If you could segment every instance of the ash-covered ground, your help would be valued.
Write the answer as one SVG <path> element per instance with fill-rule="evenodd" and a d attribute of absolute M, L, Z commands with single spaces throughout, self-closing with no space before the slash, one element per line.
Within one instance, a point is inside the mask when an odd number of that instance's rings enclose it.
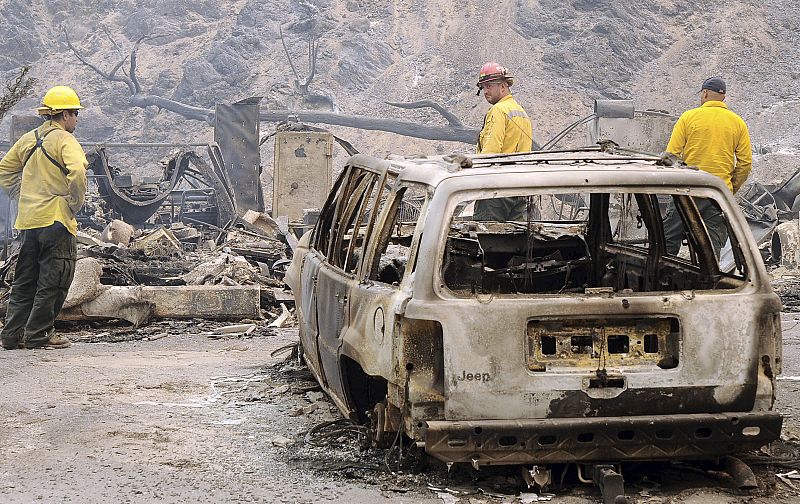
<path fill-rule="evenodd" d="M 366 447 L 361 430 L 343 421 L 306 369 L 287 355 L 297 338 L 297 329 L 267 329 L 262 326 L 248 337 L 230 337 L 212 333 L 221 322 L 163 321 L 135 331 L 125 327 L 73 325 L 60 329 L 76 342 L 69 350 L 2 351 L 0 355 L 2 405 L 0 409 L 0 503 L 56 502 L 199 503 L 241 502 L 286 503 L 346 502 L 457 503 L 550 502 L 576 504 L 601 502 L 597 488 L 577 482 L 574 469 L 554 472 L 554 483 L 545 491 L 526 488 L 518 467 L 483 470 L 455 466 L 451 469 L 412 448 L 382 450 Z M 744 456 L 758 475 L 759 489 L 746 494 L 735 489 L 730 478 L 713 466 L 683 463 L 630 465 L 623 468 L 628 494 L 640 503 L 797 503 L 800 495 L 789 476 L 775 477 L 800 467 L 799 425 L 795 416 L 800 406 L 797 381 L 779 380 L 777 408 L 787 415 L 783 441 Z M 784 377 L 800 374 L 800 318 L 788 313 L 785 317 Z"/>

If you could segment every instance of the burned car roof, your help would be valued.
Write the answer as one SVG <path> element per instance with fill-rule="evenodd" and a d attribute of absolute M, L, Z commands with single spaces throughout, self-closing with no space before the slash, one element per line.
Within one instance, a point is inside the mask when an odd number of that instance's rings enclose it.
<path fill-rule="evenodd" d="M 584 149 L 507 154 L 422 156 L 416 157 L 391 156 L 384 160 L 361 154 L 351 157 L 348 163 L 370 169 L 392 173 L 400 180 L 425 184 L 436 187 L 446 179 L 458 179 L 458 185 L 464 188 L 482 186 L 486 182 L 476 180 L 479 175 L 517 174 L 532 173 L 557 175 L 541 179 L 541 185 L 576 184 L 600 185 L 642 183 L 644 177 L 649 177 L 646 182 L 653 185 L 710 187 L 726 189 L 719 178 L 692 167 L 682 165 L 671 167 L 658 165 L 659 157 L 645 154 L 621 154 L 605 152 L 598 148 L 590 147 Z M 622 172 L 632 172 L 636 174 L 636 179 L 620 177 Z M 594 178 L 578 180 L 587 172 L 593 172 Z"/>

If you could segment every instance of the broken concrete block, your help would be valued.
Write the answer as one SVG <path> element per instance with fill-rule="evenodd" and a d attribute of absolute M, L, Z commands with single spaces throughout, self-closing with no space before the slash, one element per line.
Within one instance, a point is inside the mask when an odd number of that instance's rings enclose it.
<path fill-rule="evenodd" d="M 155 305 L 154 316 L 162 318 L 258 318 L 260 311 L 260 289 L 258 285 L 238 286 L 205 286 L 148 286 L 142 287 L 142 295 L 144 299 L 151 302 Z"/>
<path fill-rule="evenodd" d="M 77 261 L 75 267 L 75 274 L 64 303 L 63 308 L 70 308 L 92 300 L 99 296 L 99 295 L 110 287 L 101 284 L 100 277 L 102 273 L 102 265 L 95 258 L 87 257 Z"/>
<path fill-rule="evenodd" d="M 312 402 L 316 402 L 320 401 L 324 399 L 325 395 L 323 392 L 313 391 L 311 391 L 305 394 L 305 395 L 308 400 Z"/>
<path fill-rule="evenodd" d="M 271 394 L 276 395 L 284 394 L 290 391 L 290 385 L 282 385 L 272 389 Z"/>
<path fill-rule="evenodd" d="M 59 318 L 63 320 L 82 320 L 96 318 L 117 318 L 127 320 L 136 325 L 144 323 L 151 315 L 160 318 L 254 318 L 258 316 L 260 307 L 260 290 L 257 286 L 112 286 L 93 300 L 68 310 L 63 310 Z"/>
<path fill-rule="evenodd" d="M 123 221 L 116 219 L 114 219 L 107 225 L 99 237 L 103 242 L 112 243 L 117 245 L 128 246 L 135 231 L 133 227 Z"/>
<path fill-rule="evenodd" d="M 278 233 L 278 225 L 272 218 L 265 214 L 251 210 L 247 210 L 241 218 L 246 222 L 252 225 L 269 237 L 275 237 Z"/>

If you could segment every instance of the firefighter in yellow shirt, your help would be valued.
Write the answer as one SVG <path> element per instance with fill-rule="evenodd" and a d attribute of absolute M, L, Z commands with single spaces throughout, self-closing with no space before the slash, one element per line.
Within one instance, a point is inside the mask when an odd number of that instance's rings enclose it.
<path fill-rule="evenodd" d="M 478 84 L 478 94 L 483 91 L 485 98 L 492 106 L 486 114 L 476 149 L 477 154 L 529 152 L 532 147 L 532 125 L 527 113 L 516 101 L 511 94 L 510 88 L 514 81 L 505 68 L 494 62 L 488 62 L 481 67 Z M 526 220 L 526 200 L 523 196 L 480 200 L 475 202 L 474 220 L 493 221 Z"/>
<path fill-rule="evenodd" d="M 741 188 L 750 173 L 752 165 L 752 148 L 748 129 L 741 117 L 729 110 L 724 102 L 726 95 L 726 84 L 721 77 L 712 77 L 703 82 L 700 93 L 700 107 L 689 110 L 682 114 L 674 127 L 666 151 L 682 158 L 685 163 L 717 176 L 735 193 Z M 728 238 L 726 222 L 719 208 L 708 199 L 695 198 L 695 202 L 702 216 L 717 257 Z M 677 255 L 680 249 L 684 231 L 682 221 L 671 202 L 663 219 L 667 253 Z"/>
<path fill-rule="evenodd" d="M 88 164 L 83 149 L 73 135 L 78 121 L 78 111 L 83 108 L 75 91 L 67 86 L 56 86 L 47 91 L 37 112 L 46 119 L 40 127 L 23 135 L 0 161 L 0 186 L 13 198 L 18 198 L 18 213 L 15 226 L 20 232 L 21 245 L 7 309 L 5 324 L 0 333 L 3 348 L 10 350 L 21 348 L 66 348 L 71 344 L 68 339 L 54 333 L 54 321 L 61 309 L 74 274 L 76 257 L 76 240 L 77 224 L 75 215 L 83 204 L 87 186 L 86 169 Z"/>

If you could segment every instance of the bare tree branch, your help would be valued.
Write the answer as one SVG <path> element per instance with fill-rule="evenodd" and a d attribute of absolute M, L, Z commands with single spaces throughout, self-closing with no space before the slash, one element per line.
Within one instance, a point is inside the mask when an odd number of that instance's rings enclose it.
<path fill-rule="evenodd" d="M 130 56 L 130 64 L 129 69 L 128 76 L 132 82 L 134 87 L 134 94 L 141 94 L 141 87 L 136 76 L 137 52 L 140 44 L 144 38 L 142 35 L 135 43 L 131 51 Z"/>
<path fill-rule="evenodd" d="M 319 43 L 316 39 L 309 36 L 308 45 L 308 57 L 309 73 L 307 77 L 304 82 L 303 86 L 306 90 L 314 78 L 316 68 L 317 57 L 318 51 Z"/>
<path fill-rule="evenodd" d="M 2 119 L 6 112 L 12 108 L 21 100 L 30 94 L 37 81 L 33 78 L 27 77 L 31 67 L 25 66 L 20 69 L 20 73 L 16 77 L 11 79 L 6 82 L 4 91 L 0 98 L 0 119 Z"/>
<path fill-rule="evenodd" d="M 215 122 L 215 110 L 189 105 L 156 95 L 146 94 L 137 94 L 130 97 L 130 105 L 141 108 L 145 108 L 149 106 L 153 106 L 176 113 L 188 119 L 203 121 L 213 126 Z"/>
<path fill-rule="evenodd" d="M 307 49 L 308 71 L 306 77 L 301 80 L 299 73 L 289 52 L 288 47 L 283 36 L 281 27 L 279 27 L 282 45 L 289 64 L 295 77 L 294 84 L 295 92 L 302 97 L 306 105 L 314 109 L 316 105 L 327 104 L 334 113 L 339 110 L 335 96 L 328 90 L 312 90 L 310 86 L 316 73 L 316 68 L 319 46 L 319 42 L 316 36 L 309 34 L 307 42 Z"/>
<path fill-rule="evenodd" d="M 419 100 L 421 101 L 409 102 L 385 102 L 389 105 L 399 108 L 408 109 L 431 108 L 435 110 L 447 120 L 449 125 L 455 128 L 463 128 L 463 124 L 457 116 L 439 104 L 431 100 Z"/>
<path fill-rule="evenodd" d="M 166 35 L 142 35 L 135 43 L 130 54 L 130 63 L 129 78 L 133 83 L 135 90 L 135 94 L 141 93 L 141 87 L 136 76 L 137 53 L 141 42 L 160 38 Z"/>
<path fill-rule="evenodd" d="M 66 30 L 62 24 L 61 29 L 64 34 L 65 41 L 70 49 L 82 63 L 104 78 L 114 82 L 121 82 L 126 84 L 132 94 L 136 94 L 136 87 L 134 83 L 127 75 L 123 77 L 116 75 L 116 73 L 126 60 L 127 56 L 114 66 L 111 72 L 105 72 L 85 58 L 73 45 L 70 40 Z"/>
<path fill-rule="evenodd" d="M 110 73 L 112 75 L 116 74 L 117 71 L 124 65 L 128 58 L 126 56 L 115 65 L 112 69 Z M 127 74 L 125 74 L 126 76 L 127 78 Z M 124 69 L 123 72 L 124 74 Z"/>
<path fill-rule="evenodd" d="M 293 60 L 288 50 L 282 31 L 282 28 L 279 24 L 279 33 L 281 42 L 288 61 L 295 77 L 295 83 L 298 87 L 300 83 L 299 75 L 294 65 Z"/>
<path fill-rule="evenodd" d="M 101 24 L 101 29 L 106 36 L 106 37 L 109 41 L 115 48 L 118 52 L 123 53 L 122 49 L 117 43 L 114 39 L 107 27 L 108 26 L 102 25 Z"/>
<path fill-rule="evenodd" d="M 289 64 L 295 77 L 295 88 L 299 91 L 301 95 L 305 96 L 309 94 L 309 86 L 313 80 L 316 72 L 316 67 L 319 45 L 317 37 L 309 34 L 307 45 L 308 72 L 305 78 L 301 79 L 298 71 L 290 54 L 282 32 L 282 27 L 279 26 L 279 32 L 282 45 Z M 336 105 L 332 102 L 332 106 Z"/>
<path fill-rule="evenodd" d="M 470 127 L 438 126 L 391 118 L 350 115 L 344 115 L 331 112 L 320 111 L 261 110 L 261 121 L 269 122 L 290 121 L 297 121 L 305 123 L 320 123 L 369 130 L 384 131 L 421 139 L 461 142 L 471 144 L 477 143 L 479 129 Z"/>

